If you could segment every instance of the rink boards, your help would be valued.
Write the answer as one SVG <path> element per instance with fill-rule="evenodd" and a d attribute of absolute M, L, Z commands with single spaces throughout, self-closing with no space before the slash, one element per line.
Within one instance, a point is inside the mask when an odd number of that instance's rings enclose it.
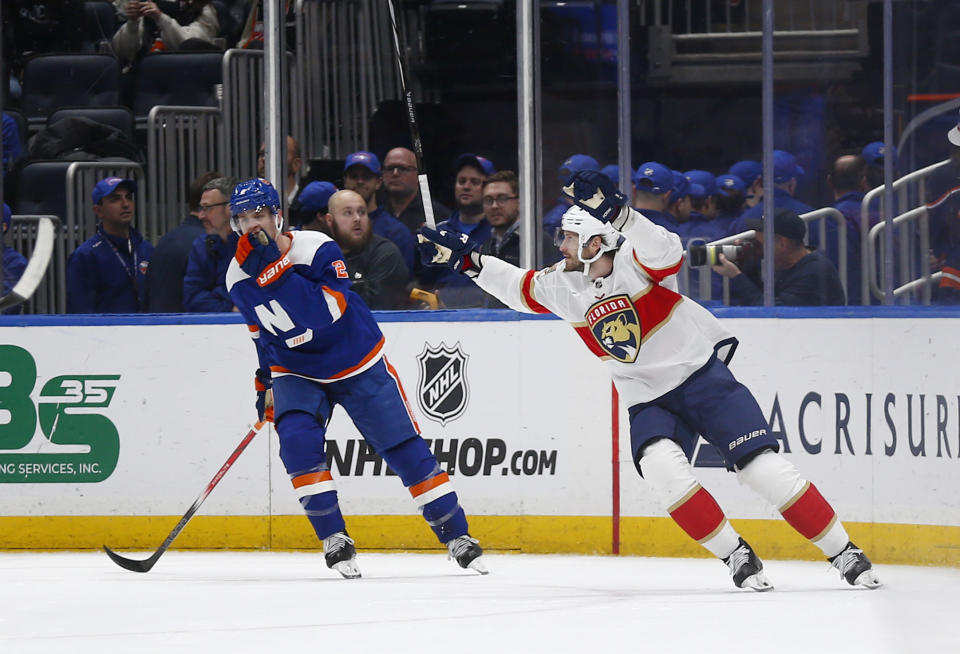
<path fill-rule="evenodd" d="M 69 317 L 3 318 L 0 334 L 0 549 L 84 549 L 107 543 L 116 549 L 155 549 L 220 467 L 254 422 L 252 376 L 257 360 L 245 327 L 234 316 L 164 317 L 164 325 L 143 317 Z M 471 530 L 489 548 L 535 552 L 583 552 L 689 556 L 704 554 L 667 516 L 631 463 L 627 408 L 618 404 L 606 371 L 568 325 L 552 318 L 523 318 L 511 312 L 379 313 L 389 361 L 397 369 L 418 427 L 453 480 L 471 520 Z M 960 565 L 960 388 L 955 313 L 865 310 L 835 311 L 721 310 L 718 315 L 742 341 L 731 369 L 753 390 L 786 454 L 835 506 L 855 541 L 880 561 Z M 176 547 L 301 549 L 317 547 L 278 456 L 277 435 L 265 429 L 225 476 L 178 539 Z M 351 534 L 365 548 L 436 548 L 402 483 L 365 444 L 341 408 L 330 423 L 327 453 Z M 817 558 L 819 553 L 722 467 L 712 447 L 702 442 L 694 457 L 697 474 L 745 536 L 769 558 Z"/>

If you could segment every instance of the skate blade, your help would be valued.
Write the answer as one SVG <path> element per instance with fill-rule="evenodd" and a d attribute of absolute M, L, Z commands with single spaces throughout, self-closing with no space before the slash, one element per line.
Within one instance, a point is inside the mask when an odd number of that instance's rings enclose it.
<path fill-rule="evenodd" d="M 468 564 L 468 568 L 473 570 L 477 572 L 482 575 L 486 575 L 489 574 L 489 570 L 487 567 L 482 555 L 472 561 Z"/>
<path fill-rule="evenodd" d="M 333 565 L 333 569 L 340 573 L 345 579 L 352 579 L 361 578 L 361 574 L 359 569 L 354 560 L 350 560 L 348 561 L 342 561 Z"/>
<path fill-rule="evenodd" d="M 870 589 L 874 589 L 878 588 L 882 585 L 878 577 L 872 569 L 868 569 L 861 573 L 855 580 L 855 585 L 859 585 Z"/>
<path fill-rule="evenodd" d="M 766 577 L 763 572 L 759 572 L 744 579 L 741 587 L 745 588 L 749 588 L 758 592 L 763 592 L 773 590 L 774 586 L 769 581 Z"/>

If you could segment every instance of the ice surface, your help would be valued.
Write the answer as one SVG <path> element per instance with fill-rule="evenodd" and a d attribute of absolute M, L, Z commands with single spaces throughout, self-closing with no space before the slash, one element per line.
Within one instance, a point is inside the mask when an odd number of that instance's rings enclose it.
<path fill-rule="evenodd" d="M 487 652 L 498 654 L 542 652 L 770 652 L 806 654 L 840 652 L 960 652 L 960 632 L 955 621 L 960 592 L 960 570 L 880 565 L 876 567 L 885 587 L 875 591 L 849 587 L 826 562 L 766 561 L 766 571 L 777 589 L 763 594 L 734 588 L 725 565 L 715 560 L 551 555 L 486 554 L 491 573 L 485 577 L 461 570 L 442 553 L 358 553 L 361 580 L 346 580 L 326 568 L 320 553 L 168 551 L 150 573 L 138 574 L 118 568 L 102 553 L 0 553 L 0 650 L 3 654 L 192 652 L 267 653 L 301 650 L 320 653 Z M 148 553 L 122 554 L 145 559 Z"/>

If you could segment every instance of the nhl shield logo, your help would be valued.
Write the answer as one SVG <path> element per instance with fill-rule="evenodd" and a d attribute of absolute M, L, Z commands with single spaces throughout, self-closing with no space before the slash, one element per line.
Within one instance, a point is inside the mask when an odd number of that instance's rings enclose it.
<path fill-rule="evenodd" d="M 586 315 L 588 325 L 595 338 L 604 351 L 616 360 L 627 363 L 631 363 L 636 360 L 642 341 L 642 331 L 640 321 L 634 305 L 626 295 L 621 295 L 602 300 L 591 307 Z"/>
<path fill-rule="evenodd" d="M 425 344 L 423 352 L 418 356 L 419 374 L 417 398 L 419 406 L 426 416 L 444 426 L 461 415 L 467 407 L 469 392 L 465 371 L 466 364 L 469 356 L 465 354 L 458 342 L 453 349 L 442 343 L 438 348 Z"/>

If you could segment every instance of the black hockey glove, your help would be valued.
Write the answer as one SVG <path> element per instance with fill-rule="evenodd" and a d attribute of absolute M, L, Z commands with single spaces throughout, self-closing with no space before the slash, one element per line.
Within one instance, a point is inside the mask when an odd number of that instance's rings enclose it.
<path fill-rule="evenodd" d="M 471 277 L 478 275 L 481 267 L 481 256 L 476 250 L 475 245 L 470 242 L 468 235 L 449 228 L 433 229 L 425 226 L 420 228 L 418 238 L 421 257 L 424 264 L 430 266 L 446 265 L 456 272 L 461 272 Z"/>
<path fill-rule="evenodd" d="M 606 175 L 598 171 L 588 170 L 582 170 L 571 175 L 562 189 L 563 193 L 572 199 L 575 204 L 602 222 L 612 222 L 620 212 L 622 207 L 628 203 L 627 198 Z"/>
<path fill-rule="evenodd" d="M 257 392 L 256 409 L 259 421 L 267 420 L 272 421 L 274 417 L 271 374 L 269 370 L 257 369 L 255 373 L 255 387 Z"/>
<path fill-rule="evenodd" d="M 258 284 L 262 287 L 278 282 L 285 279 L 292 267 L 288 258 L 282 255 L 275 241 L 268 236 L 263 230 L 255 233 L 250 232 L 241 236 L 238 243 L 235 258 L 244 272 L 256 279 Z"/>

